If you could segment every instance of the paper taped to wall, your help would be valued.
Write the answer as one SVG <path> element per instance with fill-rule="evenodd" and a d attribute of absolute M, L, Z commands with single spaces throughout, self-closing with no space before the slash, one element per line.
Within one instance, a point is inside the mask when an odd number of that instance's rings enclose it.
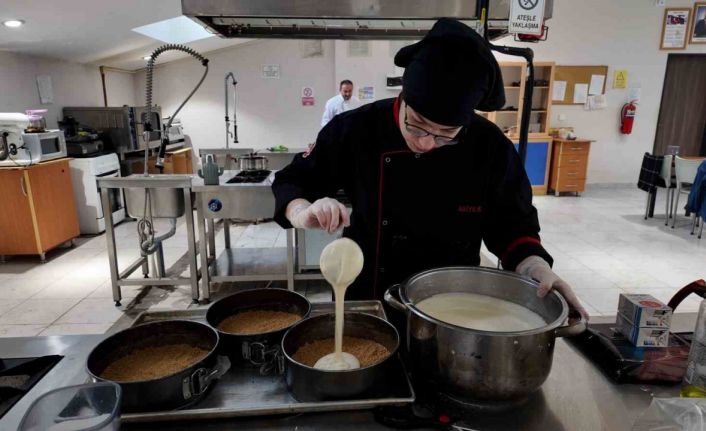
<path fill-rule="evenodd" d="M 605 75 L 595 75 L 595 74 L 591 76 L 590 86 L 588 92 L 589 95 L 598 95 L 603 94 L 603 88 L 605 80 Z"/>
<path fill-rule="evenodd" d="M 573 99 L 573 103 L 577 104 L 581 104 L 585 103 L 587 98 L 588 92 L 589 84 L 575 84 L 574 89 Z"/>
<path fill-rule="evenodd" d="M 555 101 L 563 101 L 565 97 L 566 92 L 566 88 L 567 82 L 565 81 L 554 81 L 553 88 L 552 100 Z"/>

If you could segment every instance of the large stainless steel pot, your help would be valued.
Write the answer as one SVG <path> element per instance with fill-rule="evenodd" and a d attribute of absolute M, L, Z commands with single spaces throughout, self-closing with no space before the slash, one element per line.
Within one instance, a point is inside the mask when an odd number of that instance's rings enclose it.
<path fill-rule="evenodd" d="M 392 286 L 385 294 L 386 303 L 407 314 L 407 350 L 414 380 L 435 389 L 442 394 L 464 403 L 484 404 L 490 401 L 514 403 L 523 400 L 542 385 L 551 370 L 555 338 L 577 334 L 586 329 L 586 321 L 582 319 L 569 326 L 563 326 L 569 314 L 569 308 L 563 297 L 554 291 L 542 299 L 536 296 L 538 284 L 532 280 L 513 273 L 490 269 L 470 267 L 448 267 L 426 271 L 412 276 L 401 285 Z M 547 324 L 535 330 L 516 332 L 492 332 L 469 329 L 442 322 L 420 311 L 415 304 L 438 293 L 463 292 L 487 295 L 516 303 L 530 309 L 544 318 Z M 395 297 L 399 293 L 399 302 Z"/>
<path fill-rule="evenodd" d="M 256 153 L 251 154 L 238 156 L 239 170 L 241 171 L 268 170 L 268 161 L 266 157 L 262 156 L 256 155 Z"/>

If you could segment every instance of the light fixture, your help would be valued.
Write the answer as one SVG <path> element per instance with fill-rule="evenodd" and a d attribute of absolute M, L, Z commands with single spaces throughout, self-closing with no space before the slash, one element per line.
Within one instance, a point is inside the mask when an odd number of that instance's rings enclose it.
<path fill-rule="evenodd" d="M 12 19 L 4 21 L 3 20 L 3 25 L 10 28 L 17 28 L 22 26 L 25 22 L 24 20 Z"/>

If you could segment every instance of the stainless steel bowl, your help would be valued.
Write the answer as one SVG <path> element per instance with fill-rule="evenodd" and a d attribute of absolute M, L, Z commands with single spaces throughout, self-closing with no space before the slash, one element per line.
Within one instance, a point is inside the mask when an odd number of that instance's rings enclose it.
<path fill-rule="evenodd" d="M 386 303 L 407 314 L 407 347 L 413 378 L 443 394 L 466 403 L 513 402 L 524 399 L 539 388 L 546 379 L 551 369 L 555 338 L 578 334 L 587 328 L 583 319 L 569 326 L 564 326 L 570 310 L 563 297 L 554 291 L 542 299 L 536 295 L 538 284 L 532 280 L 510 272 L 474 267 L 448 267 L 426 271 L 412 276 L 401 285 L 392 286 L 385 294 Z M 539 329 L 516 332 L 493 332 L 468 329 L 438 320 L 420 311 L 415 305 L 434 294 L 464 292 L 486 295 L 513 302 L 529 309 L 543 317 L 547 324 Z M 400 301 L 393 296 L 399 292 Z"/>

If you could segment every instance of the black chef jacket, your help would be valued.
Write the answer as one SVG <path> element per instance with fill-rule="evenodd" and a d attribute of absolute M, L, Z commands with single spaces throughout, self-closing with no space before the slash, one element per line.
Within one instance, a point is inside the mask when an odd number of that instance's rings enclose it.
<path fill-rule="evenodd" d="M 338 190 L 344 190 L 352 205 L 351 225 L 342 233 L 357 242 L 364 252 L 365 262 L 363 273 L 347 291 L 347 299 L 380 299 L 389 286 L 425 269 L 456 265 L 475 266 L 480 263 L 479 253 L 482 240 L 491 252 L 500 258 L 505 269 L 514 270 L 518 263 L 530 255 L 537 255 L 552 263 L 552 259 L 540 244 L 537 214 L 532 204 L 531 186 L 514 146 L 494 124 L 477 115 L 462 129 L 459 144 L 437 148 L 425 154 L 416 154 L 407 147 L 398 125 L 399 99 L 385 99 L 338 115 L 320 131 L 315 146 L 306 153 L 297 155 L 290 165 L 277 173 L 272 188 L 276 199 L 275 220 L 284 228 L 292 227 L 285 215 L 286 206 L 297 197 L 313 202 L 323 197 L 334 197 Z"/>

